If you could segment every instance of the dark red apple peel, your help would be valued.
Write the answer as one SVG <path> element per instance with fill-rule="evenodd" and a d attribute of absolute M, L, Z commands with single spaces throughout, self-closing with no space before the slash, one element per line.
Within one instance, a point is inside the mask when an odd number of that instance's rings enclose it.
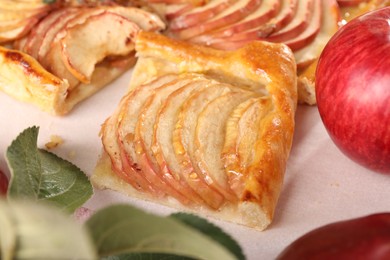
<path fill-rule="evenodd" d="M 278 256 L 277 260 L 312 259 L 369 259 L 386 260 L 390 259 L 390 212 L 379 213 L 353 219 L 332 223 L 318 228 L 307 233 L 293 242 Z"/>
<path fill-rule="evenodd" d="M 323 51 L 318 62 L 316 73 L 316 92 L 317 106 L 323 122 L 331 138 L 344 154 L 356 162 L 372 170 L 377 172 L 390 174 L 390 57 L 390 7 L 386 7 L 365 14 L 352 20 L 342 27 L 329 41 Z"/>
<path fill-rule="evenodd" d="M 3 195 L 5 195 L 7 191 L 8 187 L 8 181 L 9 183 L 8 179 L 4 173 L 0 170 L 0 196 Z"/>

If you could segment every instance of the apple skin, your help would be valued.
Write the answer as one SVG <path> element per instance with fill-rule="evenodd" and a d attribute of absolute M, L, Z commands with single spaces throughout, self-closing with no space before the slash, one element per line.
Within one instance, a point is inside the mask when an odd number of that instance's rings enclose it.
<path fill-rule="evenodd" d="M 5 195 L 7 193 L 8 185 L 9 181 L 5 174 L 0 170 L 0 196 Z"/>
<path fill-rule="evenodd" d="M 390 174 L 390 22 L 390 7 L 386 7 L 365 14 L 352 20 L 342 27 L 329 41 L 321 54 L 316 71 L 316 96 L 318 109 L 322 120 L 331 138 L 343 153 L 358 163 L 372 170 L 377 172 Z"/>
<path fill-rule="evenodd" d="M 364 0 L 338 0 L 338 4 L 342 7 L 352 6 L 356 6 L 366 1 Z"/>
<path fill-rule="evenodd" d="M 314 259 L 374 259 L 381 260 L 389 259 L 390 255 L 390 212 L 383 212 L 361 217 L 332 223 L 315 229 L 305 234 L 286 247 L 277 258 L 277 260 Z"/>

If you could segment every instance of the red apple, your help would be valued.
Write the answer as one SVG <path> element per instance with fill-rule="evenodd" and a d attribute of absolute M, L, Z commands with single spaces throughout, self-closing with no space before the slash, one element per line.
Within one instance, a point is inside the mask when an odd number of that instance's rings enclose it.
<path fill-rule="evenodd" d="M 378 172 L 390 174 L 390 7 L 386 7 L 365 14 L 352 20 L 341 28 L 330 40 L 321 54 L 316 71 L 316 95 L 319 112 L 323 122 L 331 138 L 342 151 L 352 159 L 368 168 Z"/>
<path fill-rule="evenodd" d="M 277 258 L 278 260 L 311 259 L 379 259 L 390 259 L 390 213 L 379 213 L 358 218 L 332 223 L 316 229 L 304 235 L 296 240 L 285 249 Z"/>
<path fill-rule="evenodd" d="M 7 191 L 8 187 L 9 180 L 8 179 L 4 173 L 0 170 L 0 196 L 3 195 L 5 195 Z"/>

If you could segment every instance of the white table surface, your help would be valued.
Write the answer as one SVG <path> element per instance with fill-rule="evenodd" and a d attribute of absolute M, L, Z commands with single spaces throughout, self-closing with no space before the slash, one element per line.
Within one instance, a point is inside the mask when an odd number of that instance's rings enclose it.
<path fill-rule="evenodd" d="M 256 231 L 229 223 L 211 220 L 233 236 L 242 247 L 248 259 L 274 259 L 282 249 L 295 239 L 308 231 L 321 225 L 340 220 L 362 216 L 377 212 L 390 211 L 390 175 L 377 174 L 359 166 L 343 155 L 331 141 L 321 121 L 316 107 L 300 106 L 297 111 L 295 137 L 286 172 L 284 186 L 276 211 L 274 221 L 268 229 L 262 232 Z M 32 105 L 19 102 L 0 92 L 0 169 L 9 173 L 4 157 L 7 148 L 20 132 L 29 127 L 35 125 L 40 127 L 38 146 L 44 149 L 44 144 L 50 141 L 50 136 L 57 135 L 64 140 L 63 144 L 51 151 L 81 168 L 86 174 L 90 175 L 94 168 L 101 149 L 101 143 L 98 134 L 102 123 L 114 110 L 127 87 L 132 72 L 128 72 L 98 93 L 80 104 L 68 115 L 63 117 L 55 117 L 41 111 Z M 95 191 L 94 196 L 84 205 L 91 209 L 97 209 L 113 203 L 122 202 L 131 203 L 144 209 L 159 214 L 169 214 L 172 209 L 143 201 L 132 199 L 111 191 Z"/>

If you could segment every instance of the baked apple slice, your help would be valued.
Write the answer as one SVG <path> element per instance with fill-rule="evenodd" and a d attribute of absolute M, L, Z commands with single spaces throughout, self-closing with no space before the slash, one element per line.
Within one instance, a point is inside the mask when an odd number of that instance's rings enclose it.
<path fill-rule="evenodd" d="M 166 29 L 166 24 L 155 14 L 151 12 L 146 11 L 142 9 L 133 7 L 113 6 L 105 6 L 100 8 L 108 12 L 117 14 L 126 18 L 137 24 L 142 30 L 149 31 L 160 31 Z"/>
<path fill-rule="evenodd" d="M 201 200 L 193 190 L 188 186 L 186 182 L 181 182 L 177 179 L 168 171 L 162 171 L 158 165 L 158 163 L 152 153 L 152 145 L 153 133 L 158 113 L 162 103 L 171 93 L 185 86 L 190 83 L 198 80 L 196 76 L 186 75 L 168 84 L 166 84 L 156 89 L 152 95 L 147 99 L 141 109 L 135 129 L 134 138 L 134 142 L 137 158 L 144 173 L 147 179 L 156 184 L 162 184 L 160 188 L 186 205 L 191 202 L 199 204 Z"/>
<path fill-rule="evenodd" d="M 302 103 L 312 105 L 316 104 L 315 93 L 315 72 L 317 61 L 322 50 L 326 44 L 338 29 L 340 24 L 341 18 L 340 10 L 335 0 L 323 1 L 322 12 L 323 10 L 321 28 L 315 39 L 308 45 L 294 52 L 298 68 L 299 68 L 298 83 L 299 102 Z"/>
<path fill-rule="evenodd" d="M 141 86 L 131 92 L 126 96 L 124 105 L 120 109 L 116 124 L 117 124 L 117 129 L 114 133 L 116 137 L 115 140 L 115 144 L 112 146 L 109 145 L 113 140 L 104 139 L 104 147 L 110 147 L 108 148 L 116 147 L 117 143 L 119 145 L 118 150 L 108 151 L 108 155 L 112 158 L 116 158 L 116 165 L 115 169 L 118 169 L 129 175 L 134 175 L 141 188 L 146 189 L 151 186 L 154 191 L 154 196 L 163 196 L 167 193 L 158 189 L 158 183 L 153 183 L 148 180 L 144 173 L 141 172 L 141 164 L 138 160 L 136 148 L 134 142 L 137 121 L 143 105 L 154 90 L 177 79 L 177 76 L 173 75 L 166 75 Z M 111 135 L 113 134 L 110 129 L 104 129 L 107 135 Z M 108 119 L 115 122 L 116 118 Z"/>
<path fill-rule="evenodd" d="M 158 166 L 157 172 L 158 170 L 161 175 L 166 177 L 173 187 L 182 187 L 186 189 L 191 189 L 188 195 L 192 195 L 194 201 L 201 204 L 204 202 L 196 190 L 191 187 L 186 181 L 186 177 L 183 176 L 183 172 L 181 171 L 181 167 L 174 153 L 173 140 L 173 134 L 178 112 L 183 105 L 187 97 L 192 93 L 197 92 L 211 85 L 210 81 L 199 75 L 200 79 L 196 79 L 182 87 L 170 93 L 161 104 L 161 105 L 158 111 L 154 126 L 153 133 L 152 142 L 150 147 L 151 155 L 155 160 Z"/>
<path fill-rule="evenodd" d="M 339 8 L 336 0 L 330 0 L 326 1 L 321 1 L 322 9 L 321 18 L 321 25 L 320 30 L 317 36 L 314 41 L 298 51 L 295 52 L 295 56 L 297 60 L 298 65 L 307 63 L 308 61 L 312 61 L 318 57 L 325 45 L 334 34 L 339 28 L 341 19 L 340 9 Z"/>
<path fill-rule="evenodd" d="M 58 21 L 60 17 L 65 17 L 62 15 L 68 15 L 76 9 L 64 8 L 63 9 L 59 9 L 52 12 L 42 19 L 32 30 L 28 35 L 24 43 L 18 46 L 18 49 L 27 53 L 38 60 L 38 53 L 47 32 L 51 26 Z"/>
<path fill-rule="evenodd" d="M 236 107 L 229 117 L 226 124 L 226 130 L 225 140 L 221 155 L 222 160 L 228 181 L 231 188 L 239 198 L 244 195 L 244 183 L 243 179 L 247 178 L 247 171 L 246 166 L 251 165 L 254 157 L 255 151 L 252 147 L 261 137 L 261 122 L 266 115 L 272 110 L 272 103 L 270 99 L 265 96 L 250 98 Z"/>
<path fill-rule="evenodd" d="M 46 4 L 42 2 L 18 2 L 5 0 L 0 2 L 0 43 L 5 42 L 10 42 L 21 38 L 30 32 L 30 31 L 38 21 L 57 5 L 52 5 Z"/>
<path fill-rule="evenodd" d="M 303 32 L 311 23 L 313 13 L 315 5 L 314 2 L 317 0 L 300 0 L 299 3 L 298 8 L 293 20 L 290 21 L 288 25 L 284 27 L 280 30 L 270 35 L 267 40 L 275 42 L 283 42 L 293 38 L 297 36 Z"/>
<path fill-rule="evenodd" d="M 96 64 L 108 56 L 126 56 L 134 50 L 132 39 L 140 29 L 136 23 L 128 18 L 134 19 L 144 30 L 160 30 L 164 28 L 165 24 L 155 15 L 135 8 L 115 7 L 103 7 L 99 8 L 73 8 L 67 13 L 59 17 L 53 27 L 46 33 L 38 52 L 38 60 L 53 73 L 69 80 L 71 87 L 74 87 L 79 81 L 88 84 Z M 97 25 L 103 30 L 98 30 L 98 35 L 94 29 Z M 61 53 L 62 60 L 57 59 L 58 53 Z M 114 34 L 107 38 L 107 34 Z"/>
<path fill-rule="evenodd" d="M 48 23 L 47 25 L 43 25 L 49 27 L 42 36 L 43 37 L 38 46 L 37 60 L 45 67 L 49 66 L 48 57 L 50 56 L 50 52 L 57 44 L 58 39 L 56 39 L 57 35 L 62 31 L 69 21 L 73 20 L 78 14 L 79 16 L 80 9 L 76 8 L 67 8 L 67 11 L 53 21 L 48 20 L 44 19 L 41 23 Z"/>
<path fill-rule="evenodd" d="M 221 12 L 217 15 L 210 19 L 194 26 L 180 30 L 172 32 L 175 37 L 182 39 L 189 39 L 196 36 L 224 27 L 230 24 L 234 24 L 253 12 L 261 5 L 262 0 L 239 0 L 231 5 L 226 9 Z"/>
<path fill-rule="evenodd" d="M 74 26 L 85 23 L 92 16 L 104 13 L 104 10 L 99 8 L 74 8 L 75 11 L 64 15 L 59 18 L 59 21 L 54 24 L 46 34 L 39 51 L 38 56 L 38 61 L 46 68 L 52 73 L 56 75 L 61 78 L 68 80 L 71 89 L 75 88 L 79 84 L 80 80 L 68 69 L 63 60 L 61 40 L 66 36 L 68 29 Z"/>
<path fill-rule="evenodd" d="M 261 25 L 249 29 L 245 31 L 239 32 L 228 37 L 212 38 L 208 39 L 207 44 L 218 49 L 232 50 L 239 48 L 243 46 L 249 42 L 255 40 L 265 40 L 270 35 L 280 30 L 284 27 L 288 25 L 290 21 L 294 18 L 298 8 L 298 0 L 283 0 L 281 9 L 279 13 L 274 17 L 265 23 Z"/>
<path fill-rule="evenodd" d="M 325 1 L 319 0 L 314 0 L 313 5 L 314 5 L 314 9 L 310 20 L 309 25 L 306 29 L 297 36 L 291 39 L 282 39 L 282 42 L 286 44 L 294 51 L 298 50 L 309 45 L 316 37 L 321 29 L 323 18 L 324 13 L 323 10 Z M 273 41 L 272 37 L 270 40 Z M 309 12 L 312 10 L 308 10 Z"/>
<path fill-rule="evenodd" d="M 120 109 L 123 104 L 128 101 L 126 99 L 122 99 L 118 108 L 104 123 L 101 130 L 101 138 L 103 144 L 111 144 L 104 146 L 105 151 L 108 155 L 111 161 L 112 169 L 128 183 L 131 184 L 134 189 L 149 193 L 154 194 L 154 190 L 151 184 L 144 179 L 134 168 L 126 165 L 128 159 L 123 157 L 123 153 L 121 153 L 121 149 L 120 145 L 117 141 L 118 121 L 120 117 Z"/>
<path fill-rule="evenodd" d="M 261 6 L 257 10 L 238 22 L 227 26 L 223 28 L 191 39 L 192 42 L 213 42 L 213 39 L 231 37 L 235 35 L 252 29 L 263 25 L 278 14 L 281 10 L 286 1 L 278 0 L 267 0 L 262 2 Z"/>
<path fill-rule="evenodd" d="M 165 24 L 155 15 L 137 8 L 127 7 L 117 7 L 104 7 L 91 11 L 86 11 L 69 22 L 66 26 L 65 32 L 59 33 L 57 37 L 62 37 L 60 41 L 62 53 L 62 58 L 65 66 L 77 79 L 84 83 L 89 83 L 96 64 L 109 56 L 126 56 L 134 50 L 133 40 L 140 29 L 151 31 L 158 31 L 165 28 Z M 100 28 L 97 34 L 95 28 Z"/>
<path fill-rule="evenodd" d="M 36 9 L 46 8 L 50 6 L 51 5 L 47 4 L 43 1 L 26 1 L 28 2 L 23 1 L 21 2 L 9 0 L 2 0 L 0 3 L 0 9 L 6 10 L 10 10 L 15 11 L 15 10 L 20 11 L 26 11 Z"/>
<path fill-rule="evenodd" d="M 46 7 L 42 8 L 38 8 L 29 10 L 25 10 L 22 12 L 17 10 L 11 9 L 7 10 L 0 7 L 0 30 L 6 29 L 8 25 L 9 26 L 16 25 L 16 26 L 21 22 L 29 18 L 41 13 L 45 13 L 49 11 L 49 8 Z"/>
<path fill-rule="evenodd" d="M 155 174 L 155 172 L 148 172 L 146 173 L 142 172 L 142 163 L 139 159 L 138 153 L 140 152 L 134 141 L 135 140 L 136 126 L 138 122 L 138 119 L 141 114 L 143 106 L 149 96 L 148 94 L 154 92 L 154 90 L 171 83 L 177 80 L 177 77 L 173 75 L 166 75 L 168 76 L 161 77 L 149 83 L 142 86 L 142 88 L 137 89 L 129 94 L 125 105 L 120 112 L 120 118 L 118 121 L 118 129 L 116 135 L 117 141 L 120 147 L 120 153 L 124 167 L 123 168 L 125 172 L 130 172 L 135 171 L 145 181 L 150 184 L 154 191 L 154 196 L 160 197 L 165 196 L 170 192 L 187 202 L 187 200 L 179 195 L 177 193 L 174 189 L 170 188 L 166 183 L 161 181 L 160 176 Z M 163 189 L 167 186 L 167 190 Z"/>
<path fill-rule="evenodd" d="M 193 108 L 193 113 L 196 112 L 194 98 L 201 104 L 212 97 L 203 98 L 205 94 L 217 95 L 228 90 L 216 81 L 208 79 L 187 85 L 187 86 L 172 93 L 164 103 L 159 113 L 155 128 L 152 149 L 154 155 L 163 172 L 168 172 L 193 190 L 204 202 L 208 206 L 215 209 L 219 208 L 224 201 L 223 196 L 219 193 L 211 188 L 199 175 L 194 169 L 191 162 L 182 145 L 181 135 L 184 127 L 182 123 L 184 118 L 190 115 L 188 109 Z M 202 97 L 202 102 L 199 101 Z M 180 149 L 179 153 L 176 152 Z"/>
<path fill-rule="evenodd" d="M 172 143 L 174 151 L 174 155 L 180 167 L 181 174 L 192 189 L 198 193 L 210 208 L 217 209 L 225 202 L 225 198 L 222 193 L 221 193 L 206 181 L 199 168 L 194 156 L 195 150 L 194 144 L 195 132 L 199 115 L 206 105 L 213 100 L 232 91 L 232 87 L 226 84 L 219 83 L 208 87 L 193 94 L 184 100 L 184 104 L 178 113 L 177 118 L 172 134 Z"/>
<path fill-rule="evenodd" d="M 7 21 L 2 24 L 0 20 L 0 43 L 10 42 L 18 39 L 28 34 L 32 28 L 36 25 L 43 16 L 46 15 L 46 11 L 45 11 L 23 19 L 18 21 L 11 21 L 9 22 Z"/>
<path fill-rule="evenodd" d="M 80 84 L 80 80 L 77 78 L 75 76 L 71 71 L 69 71 L 62 60 L 61 53 L 61 46 L 57 43 L 53 43 L 51 47 L 51 48 L 42 61 L 42 65 L 51 73 L 64 80 L 68 81 L 69 85 L 69 90 L 73 90 L 74 89 Z"/>
<path fill-rule="evenodd" d="M 101 14 L 91 16 L 83 23 L 67 28 L 65 36 L 60 40 L 62 60 L 67 69 L 79 80 L 84 83 L 89 83 L 96 64 L 108 56 L 125 56 L 131 53 L 134 49 L 134 39 L 140 29 L 135 23 L 124 17 L 110 12 L 105 12 Z"/>
<path fill-rule="evenodd" d="M 206 182 L 206 183 L 220 192 L 228 201 L 233 202 L 237 201 L 237 197 L 231 189 L 224 168 L 221 157 L 225 135 L 225 128 L 227 119 L 234 108 L 254 95 L 254 93 L 236 92 L 231 92 L 217 98 L 206 105 L 199 115 L 195 131 L 194 146 L 194 161 L 196 161 L 200 171 L 200 174 Z"/>
<path fill-rule="evenodd" d="M 198 25 L 212 18 L 220 13 L 229 7 L 235 1 L 229 0 L 215 0 L 203 6 L 195 8 L 188 12 L 170 21 L 170 30 L 175 30 L 184 29 L 189 27 Z"/>
<path fill-rule="evenodd" d="M 189 3 L 195 6 L 202 5 L 208 0 L 148 0 L 149 3 L 156 3 L 173 4 L 178 4 Z"/>
<path fill-rule="evenodd" d="M 12 49 L 23 51 L 23 48 L 27 40 L 27 35 L 14 41 L 12 42 L 14 43 L 8 45 L 12 47 Z"/>
<path fill-rule="evenodd" d="M 257 136 L 258 118 L 256 115 L 259 112 L 256 110 L 252 112 L 251 108 L 256 102 L 261 97 L 253 97 L 238 105 L 232 112 L 226 122 L 225 129 L 225 139 L 221 154 L 221 159 L 224 166 L 230 187 L 235 193 L 239 197 L 242 192 L 242 184 L 241 180 L 243 175 L 243 170 L 245 166 L 241 168 L 240 161 L 250 161 L 251 148 L 249 151 L 244 151 L 244 155 L 239 154 L 239 145 L 241 141 L 241 138 L 246 138 L 245 132 L 250 132 L 249 140 L 253 136 Z M 248 120 L 252 120 L 253 121 L 248 124 Z M 257 137 L 252 140 L 255 142 Z M 239 157 L 243 156 L 243 158 Z"/>
<path fill-rule="evenodd" d="M 172 20 L 183 15 L 188 12 L 195 8 L 197 8 L 190 4 L 177 4 L 175 5 L 168 5 L 164 6 L 163 11 L 160 11 L 160 15 L 168 20 Z M 160 8 L 157 8 L 157 10 L 161 10 L 161 6 Z"/>

